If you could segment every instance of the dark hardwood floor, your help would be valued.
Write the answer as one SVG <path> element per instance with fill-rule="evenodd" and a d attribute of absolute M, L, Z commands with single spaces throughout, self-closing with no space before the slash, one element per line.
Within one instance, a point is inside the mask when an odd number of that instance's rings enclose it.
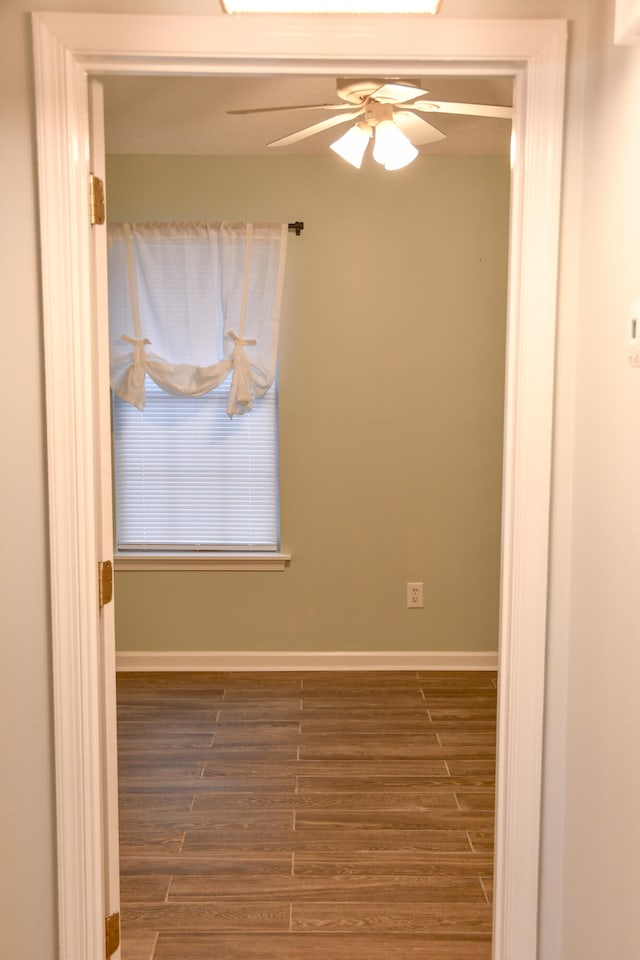
<path fill-rule="evenodd" d="M 496 681 L 495 673 L 405 672 L 308 673 L 127 673 L 118 675 L 123 960 L 446 960 L 489 960 L 491 953 L 491 893 L 494 804 Z"/>

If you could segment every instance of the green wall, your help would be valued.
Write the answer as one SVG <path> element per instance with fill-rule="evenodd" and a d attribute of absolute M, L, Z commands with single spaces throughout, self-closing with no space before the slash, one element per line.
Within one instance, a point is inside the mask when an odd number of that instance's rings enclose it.
<path fill-rule="evenodd" d="M 509 174 L 506 157 L 421 157 L 406 170 L 389 174 L 372 164 L 358 172 L 333 157 L 109 157 L 106 175 L 110 220 L 304 220 L 302 237 L 290 236 L 280 344 L 281 533 L 283 550 L 293 555 L 285 572 L 118 572 L 116 579 L 116 635 L 119 650 L 275 650 L 290 651 L 491 650 L 497 647 Z M 405 583 L 424 580 L 425 609 L 406 610 Z"/>

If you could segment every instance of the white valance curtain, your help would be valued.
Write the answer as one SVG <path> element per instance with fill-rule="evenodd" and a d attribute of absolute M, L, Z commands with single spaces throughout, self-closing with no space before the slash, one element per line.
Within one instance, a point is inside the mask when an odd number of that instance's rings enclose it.
<path fill-rule="evenodd" d="M 209 223 L 187 224 L 111 224 L 108 229 L 108 261 L 111 367 L 111 385 L 115 395 L 142 410 L 145 405 L 145 374 L 163 390 L 175 396 L 199 397 L 223 384 L 231 373 L 227 412 L 230 417 L 251 410 L 254 398 L 263 396 L 273 383 L 276 369 L 279 321 L 286 252 L 288 224 Z"/>

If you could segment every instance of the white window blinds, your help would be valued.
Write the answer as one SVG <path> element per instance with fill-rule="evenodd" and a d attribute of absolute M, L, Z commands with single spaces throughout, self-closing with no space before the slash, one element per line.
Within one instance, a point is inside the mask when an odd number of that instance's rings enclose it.
<path fill-rule="evenodd" d="M 119 551 L 272 551 L 278 549 L 277 393 L 272 389 L 248 415 L 229 420 L 226 411 L 226 391 L 216 390 L 199 399 L 172 398 L 151 382 L 147 386 L 146 407 L 141 411 L 116 397 L 114 404 L 114 459 L 116 482 L 116 532 Z"/>

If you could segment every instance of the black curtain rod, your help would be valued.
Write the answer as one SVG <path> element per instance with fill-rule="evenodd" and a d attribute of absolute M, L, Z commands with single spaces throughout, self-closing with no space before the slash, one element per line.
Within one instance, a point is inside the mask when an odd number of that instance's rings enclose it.
<path fill-rule="evenodd" d="M 289 231 L 295 231 L 296 236 L 300 236 L 301 232 L 304 228 L 304 222 L 298 221 L 292 223 L 288 223 L 288 227 Z"/>

